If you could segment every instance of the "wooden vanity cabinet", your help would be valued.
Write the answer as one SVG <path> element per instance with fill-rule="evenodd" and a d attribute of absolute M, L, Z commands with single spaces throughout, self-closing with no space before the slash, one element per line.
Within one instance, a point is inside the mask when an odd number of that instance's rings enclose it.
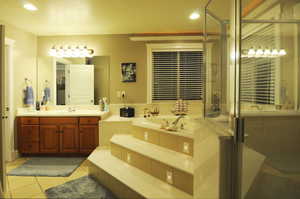
<path fill-rule="evenodd" d="M 59 147 L 60 137 L 59 126 L 53 125 L 41 125 L 40 128 L 40 152 L 43 153 L 59 153 Z"/>
<path fill-rule="evenodd" d="M 76 125 L 69 124 L 71 125 L 61 125 L 60 128 L 60 150 L 63 153 L 75 153 L 79 152 L 79 143 L 78 126 Z"/>
<path fill-rule="evenodd" d="M 88 154 L 92 152 L 99 144 L 99 117 L 53 117 L 49 118 L 43 117 L 39 118 L 25 117 L 18 117 L 18 146 L 20 153 L 29 154 L 80 154 Z"/>
<path fill-rule="evenodd" d="M 80 153 L 91 153 L 99 144 L 99 130 L 98 126 L 99 122 L 99 118 L 85 117 L 87 118 L 80 118 L 79 133 L 80 139 Z"/>
<path fill-rule="evenodd" d="M 39 151 L 39 143 L 40 139 L 39 134 L 39 118 L 20 118 L 18 121 L 18 137 L 19 149 L 20 153 L 38 153 Z"/>
<path fill-rule="evenodd" d="M 40 153 L 75 153 L 79 152 L 78 128 L 79 118 L 57 118 L 53 117 L 49 118 L 43 117 L 45 118 L 40 118 L 40 136 L 41 140 L 40 145 Z"/>

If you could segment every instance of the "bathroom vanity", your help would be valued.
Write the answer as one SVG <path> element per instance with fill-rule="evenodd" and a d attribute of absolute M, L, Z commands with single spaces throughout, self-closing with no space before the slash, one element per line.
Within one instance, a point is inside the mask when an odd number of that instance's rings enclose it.
<path fill-rule="evenodd" d="M 43 114 L 40 112 L 19 114 L 17 117 L 17 135 L 19 153 L 24 154 L 76 154 L 89 155 L 99 144 L 99 122 L 105 113 L 94 114 L 64 113 L 55 114 L 50 111 Z"/>

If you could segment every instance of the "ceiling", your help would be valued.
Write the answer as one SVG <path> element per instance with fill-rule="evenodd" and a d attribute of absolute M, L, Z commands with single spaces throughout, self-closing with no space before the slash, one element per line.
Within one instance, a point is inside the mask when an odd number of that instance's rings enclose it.
<path fill-rule="evenodd" d="M 200 19 L 193 21 L 189 19 L 189 15 L 194 11 L 201 8 L 206 4 L 207 0 L 114 0 L 28 0 L 37 6 L 39 10 L 34 12 L 27 11 L 22 6 L 21 0 L 0 0 L 0 20 L 37 35 L 60 35 L 83 34 L 125 34 L 138 33 L 161 32 L 192 32 L 202 30 L 203 16 Z M 229 5 L 222 0 L 215 0 L 221 3 L 215 5 L 215 11 L 220 16 L 225 16 Z"/>

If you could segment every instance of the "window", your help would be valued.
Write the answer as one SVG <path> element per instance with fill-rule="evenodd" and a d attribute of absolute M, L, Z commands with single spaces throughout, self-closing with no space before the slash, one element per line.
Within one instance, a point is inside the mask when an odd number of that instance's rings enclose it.
<path fill-rule="evenodd" d="M 262 104 L 275 105 L 275 77 L 276 59 L 279 58 L 255 57 L 245 57 L 242 59 L 241 72 L 241 101 L 251 103 L 258 104 Z M 260 30 L 243 39 L 243 49 L 258 48 L 267 49 L 265 48 L 271 49 L 276 48 L 275 35 L 275 25 L 273 24 L 260 29 Z"/>
<path fill-rule="evenodd" d="M 151 67 L 150 74 L 152 75 L 151 80 L 150 92 L 151 96 L 151 101 L 174 100 L 180 99 L 189 100 L 201 100 L 203 93 L 203 70 L 204 54 L 198 45 L 198 49 L 183 49 L 185 48 L 177 49 L 151 49 L 150 54 Z"/>

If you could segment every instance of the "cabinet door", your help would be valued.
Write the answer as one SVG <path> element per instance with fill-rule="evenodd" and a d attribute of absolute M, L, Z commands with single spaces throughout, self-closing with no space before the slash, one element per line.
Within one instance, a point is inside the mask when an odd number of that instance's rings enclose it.
<path fill-rule="evenodd" d="M 43 153 L 58 153 L 59 151 L 60 135 L 60 131 L 58 126 L 56 125 L 41 125 L 40 128 L 40 152 Z"/>
<path fill-rule="evenodd" d="M 99 129 L 98 125 L 81 125 L 80 128 L 80 152 L 83 153 L 91 153 L 99 144 Z"/>
<path fill-rule="evenodd" d="M 18 144 L 20 153 L 39 153 L 39 126 L 37 125 L 21 125 L 21 129 L 20 127 L 18 138 L 19 138 Z"/>
<path fill-rule="evenodd" d="M 76 125 L 61 125 L 60 128 L 61 133 L 60 142 L 60 152 L 65 153 L 71 153 L 78 152 L 79 150 L 79 141 L 78 130 L 78 126 Z"/>
<path fill-rule="evenodd" d="M 39 140 L 39 126 L 37 125 L 22 125 L 20 131 L 20 135 L 19 135 L 21 139 L 21 142 L 38 142 Z"/>

